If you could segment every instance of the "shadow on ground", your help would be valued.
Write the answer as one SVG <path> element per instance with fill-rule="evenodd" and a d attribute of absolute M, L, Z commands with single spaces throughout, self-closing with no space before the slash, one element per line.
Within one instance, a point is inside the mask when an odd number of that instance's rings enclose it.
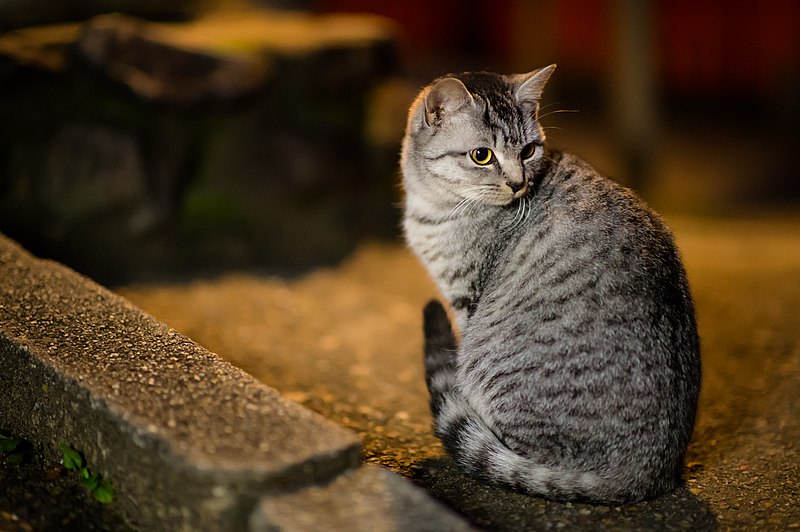
<path fill-rule="evenodd" d="M 444 503 L 463 515 L 478 527 L 494 530 L 536 530 L 555 527 L 594 530 L 601 528 L 628 529 L 642 529 L 679 528 L 697 530 L 712 530 L 717 528 L 718 523 L 712 511 L 704 501 L 684 486 L 672 493 L 654 500 L 621 507 L 612 507 L 572 503 L 561 503 L 538 498 L 481 483 L 462 474 L 449 457 L 425 460 L 416 466 L 411 475 L 411 479 Z"/>

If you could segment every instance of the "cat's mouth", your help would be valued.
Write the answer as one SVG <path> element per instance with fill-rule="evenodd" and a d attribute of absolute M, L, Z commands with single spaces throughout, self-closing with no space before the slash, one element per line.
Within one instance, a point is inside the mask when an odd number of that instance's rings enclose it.
<path fill-rule="evenodd" d="M 513 186 L 508 183 L 502 185 L 492 194 L 483 196 L 483 201 L 498 206 L 509 206 L 515 203 L 529 193 L 530 187 L 529 183 L 527 181 L 519 185 Z"/>
<path fill-rule="evenodd" d="M 510 189 L 511 195 L 509 202 L 510 203 L 521 198 L 527 194 L 529 190 L 529 184 L 527 180 L 526 180 L 519 184 L 515 184 L 507 183 L 508 188 Z"/>

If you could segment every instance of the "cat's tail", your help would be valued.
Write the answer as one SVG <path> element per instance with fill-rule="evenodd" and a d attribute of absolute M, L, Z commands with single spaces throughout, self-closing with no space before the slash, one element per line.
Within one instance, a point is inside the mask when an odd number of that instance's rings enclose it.
<path fill-rule="evenodd" d="M 559 470 L 536 462 L 518 454 L 506 446 L 481 417 L 467 402 L 455 386 L 455 363 L 456 343 L 447 315 L 439 302 L 431 301 L 424 310 L 425 354 L 426 378 L 431 397 L 431 408 L 436 424 L 436 433 L 462 470 L 469 474 L 493 483 L 552 499 L 608 503 L 618 503 L 631 499 L 620 491 L 620 485 L 593 472 Z"/>
<path fill-rule="evenodd" d="M 455 338 L 447 315 L 441 304 L 437 300 L 432 300 L 424 307 L 424 343 L 426 383 L 430 393 L 430 404 L 434 419 L 438 416 L 442 399 L 447 394 L 451 392 L 455 384 L 455 359 L 457 348 Z"/>

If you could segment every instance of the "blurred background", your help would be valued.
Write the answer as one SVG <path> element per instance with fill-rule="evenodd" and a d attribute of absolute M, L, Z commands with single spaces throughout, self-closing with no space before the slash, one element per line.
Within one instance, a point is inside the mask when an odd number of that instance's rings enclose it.
<path fill-rule="evenodd" d="M 398 238 L 401 199 L 397 162 L 407 107 L 417 91 L 435 76 L 460 70 L 527 71 L 556 62 L 559 66 L 545 95 L 542 117 L 551 145 L 578 153 L 606 174 L 635 189 L 660 211 L 697 216 L 794 216 L 800 195 L 800 4 L 792 0 L 749 2 L 714 0 L 550 0 L 446 1 L 288 0 L 263 1 L 187 0 L 165 3 L 154 0 L 4 0 L 0 8 L 0 230 L 38 255 L 54 258 L 106 284 L 182 278 L 242 269 L 288 274 L 340 259 L 365 238 Z"/>

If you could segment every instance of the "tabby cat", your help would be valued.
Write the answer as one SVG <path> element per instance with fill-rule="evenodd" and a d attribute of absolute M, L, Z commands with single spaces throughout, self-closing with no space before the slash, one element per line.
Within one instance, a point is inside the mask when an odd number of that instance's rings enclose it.
<path fill-rule="evenodd" d="M 613 504 L 653 498 L 678 486 L 685 452 L 693 430 L 700 384 L 700 354 L 693 304 L 680 258 L 662 219 L 630 191 L 601 176 L 580 158 L 548 149 L 538 115 L 542 91 L 556 65 L 525 74 L 506 76 L 489 73 L 464 73 L 440 78 L 422 90 L 410 109 L 401 162 L 406 195 L 404 225 L 407 242 L 426 267 L 451 307 L 461 335 L 458 347 L 444 308 L 433 300 L 424 310 L 426 376 L 437 435 L 463 471 L 483 479 L 547 498 Z"/>

